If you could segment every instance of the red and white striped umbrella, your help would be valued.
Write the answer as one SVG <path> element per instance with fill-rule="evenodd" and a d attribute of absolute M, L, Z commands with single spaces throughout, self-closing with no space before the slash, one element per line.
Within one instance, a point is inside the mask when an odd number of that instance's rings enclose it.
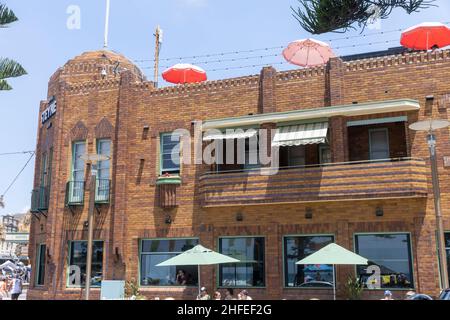
<path fill-rule="evenodd" d="M 321 65 L 327 63 L 329 59 L 336 56 L 329 45 L 324 42 L 312 39 L 305 39 L 301 40 L 298 40 L 291 43 L 288 46 L 283 52 L 283 56 L 289 63 L 304 67 L 307 67 Z"/>
<path fill-rule="evenodd" d="M 162 72 L 162 78 L 168 82 L 178 84 L 195 83 L 202 82 L 207 80 L 207 76 L 206 71 L 199 67 L 189 64 L 177 64 Z"/>
<path fill-rule="evenodd" d="M 416 50 L 429 50 L 435 48 L 442 48 L 450 45 L 450 28 L 445 25 L 445 24 L 437 22 L 426 22 L 407 29 L 402 33 L 400 42 L 404 47 Z"/>

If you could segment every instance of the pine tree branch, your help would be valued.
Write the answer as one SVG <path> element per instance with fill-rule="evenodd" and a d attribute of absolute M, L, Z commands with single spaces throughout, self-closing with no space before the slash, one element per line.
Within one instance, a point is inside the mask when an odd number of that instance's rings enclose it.
<path fill-rule="evenodd" d="M 8 27 L 7 26 L 7 25 L 14 22 L 18 20 L 13 11 L 7 8 L 6 5 L 2 4 L 0 4 L 0 28 Z"/>
<path fill-rule="evenodd" d="M 327 32 L 345 32 L 351 29 L 356 29 L 356 26 L 363 29 L 367 26 L 371 18 L 376 14 L 378 19 L 387 19 L 395 8 L 399 8 L 403 9 L 409 14 L 434 6 L 435 0 L 298 0 L 300 5 L 297 9 L 292 7 L 294 17 L 299 23 L 303 29 L 313 34 L 319 34 Z"/>

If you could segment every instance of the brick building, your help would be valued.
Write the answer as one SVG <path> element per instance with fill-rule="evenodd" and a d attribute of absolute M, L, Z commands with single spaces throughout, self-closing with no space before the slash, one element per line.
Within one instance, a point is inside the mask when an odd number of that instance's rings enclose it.
<path fill-rule="evenodd" d="M 365 291 L 366 298 L 379 298 L 388 287 L 397 297 L 412 289 L 433 295 L 439 294 L 438 256 L 436 250 L 434 207 L 426 135 L 408 130 L 409 123 L 430 118 L 447 119 L 450 102 L 450 51 L 400 53 L 354 59 L 333 58 L 326 66 L 281 72 L 269 67 L 257 75 L 175 87 L 157 88 L 125 57 L 109 51 L 87 52 L 60 67 L 50 79 L 47 99 L 41 102 L 32 208 L 33 212 L 30 241 L 30 255 L 34 268 L 28 298 L 33 299 L 78 299 L 82 297 L 83 273 L 85 269 L 90 170 L 78 156 L 86 152 L 96 152 L 111 156 L 111 160 L 99 164 L 96 198 L 93 273 L 94 297 L 99 298 L 99 289 L 94 287 L 102 279 L 136 279 L 144 295 L 193 299 L 196 293 L 197 274 L 194 268 L 162 268 L 155 265 L 199 243 L 238 258 L 242 264 L 202 268 L 202 284 L 212 290 L 225 287 L 246 288 L 254 298 L 290 299 L 331 298 L 332 269 L 328 266 L 296 266 L 295 262 L 333 241 L 366 257 L 380 267 L 382 290 Z M 217 136 L 204 135 L 203 148 L 211 141 L 250 140 L 255 134 L 226 135 L 225 128 L 272 128 L 276 135 L 267 144 L 279 147 L 280 171 L 274 175 L 262 175 L 260 166 L 252 164 L 177 164 L 170 155 L 178 154 L 182 160 L 195 152 L 182 139 L 181 148 L 166 134 L 182 128 L 194 135 L 201 120 L 201 130 L 219 129 Z M 450 140 L 447 128 L 437 133 L 440 177 L 445 228 L 450 232 L 450 188 L 446 157 L 450 157 Z M 339 296 L 345 298 L 344 285 L 349 275 L 367 277 L 365 268 L 341 267 L 336 269 Z M 70 265 L 82 271 L 80 280 Z M 250 156 L 245 146 L 245 159 Z"/>

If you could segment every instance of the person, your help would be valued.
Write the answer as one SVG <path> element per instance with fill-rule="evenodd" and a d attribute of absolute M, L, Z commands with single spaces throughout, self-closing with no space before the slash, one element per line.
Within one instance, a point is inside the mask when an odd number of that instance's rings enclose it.
<path fill-rule="evenodd" d="M 187 283 L 187 278 L 184 270 L 179 270 L 177 275 L 176 277 L 176 281 L 178 285 L 180 285 L 185 286 Z"/>
<path fill-rule="evenodd" d="M 238 293 L 237 298 L 237 300 L 243 300 L 243 297 L 241 293 Z"/>
<path fill-rule="evenodd" d="M 408 291 L 405 296 L 405 300 L 411 300 L 412 297 L 416 295 L 417 294 L 413 291 Z"/>
<path fill-rule="evenodd" d="M 321 275 L 319 271 L 316 272 L 315 280 L 320 282 L 321 280 L 322 282 L 322 278 Z"/>
<path fill-rule="evenodd" d="M 253 300 L 249 295 L 247 290 L 243 290 L 241 293 L 241 294 L 242 299 L 240 300 Z"/>
<path fill-rule="evenodd" d="M 392 296 L 392 292 L 388 290 L 387 289 L 384 293 L 384 298 L 380 300 L 394 300 Z"/>
<path fill-rule="evenodd" d="M 211 300 L 211 298 L 207 291 L 208 290 L 204 287 L 202 287 L 200 291 L 200 295 L 197 298 L 197 300 Z"/>
<path fill-rule="evenodd" d="M 13 279 L 11 285 L 11 290 L 10 292 L 11 296 L 11 300 L 18 300 L 19 297 L 22 292 L 22 281 L 18 275 L 16 274 Z"/>
<path fill-rule="evenodd" d="M 213 296 L 213 300 L 221 300 L 221 293 L 218 291 L 216 291 Z"/>
<path fill-rule="evenodd" d="M 234 293 L 232 288 L 229 288 L 225 290 L 225 296 L 224 300 L 237 300 L 234 297 Z"/>
<path fill-rule="evenodd" d="M 4 277 L 0 279 L 0 300 L 2 300 L 6 298 L 8 298 L 8 286 L 7 277 Z"/>

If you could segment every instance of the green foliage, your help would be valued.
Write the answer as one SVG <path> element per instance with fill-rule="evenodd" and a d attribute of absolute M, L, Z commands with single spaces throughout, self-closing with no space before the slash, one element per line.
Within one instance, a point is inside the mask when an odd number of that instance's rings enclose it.
<path fill-rule="evenodd" d="M 126 282 L 125 287 L 125 297 L 129 299 L 133 298 L 137 300 L 146 300 L 146 297 L 140 294 L 140 291 L 139 286 L 135 278 L 130 279 L 132 280 Z"/>
<path fill-rule="evenodd" d="M 18 63 L 10 59 L 6 58 L 0 58 L 0 90 L 10 90 L 12 89 L 5 79 L 9 78 L 18 77 L 27 74 L 27 73 L 23 67 Z"/>
<path fill-rule="evenodd" d="M 19 77 L 23 75 L 27 74 L 24 68 L 18 63 L 10 59 L 4 58 L 0 58 L 0 91 L 5 90 L 11 90 L 12 88 L 5 79 Z M 3 4 L 0 3 L 0 28 L 5 28 L 9 24 L 18 20 L 13 11 L 9 9 Z M 2 206 L 2 202 L 0 200 L 0 207 Z"/>
<path fill-rule="evenodd" d="M 345 286 L 346 293 L 349 300 L 360 300 L 364 288 L 363 285 L 360 280 L 353 276 L 350 276 L 347 281 L 346 285 Z"/>
<path fill-rule="evenodd" d="M 2 4 L 0 4 L 0 27 L 6 27 L 6 25 L 14 22 L 18 20 L 13 11 L 7 8 L 6 5 Z"/>
<path fill-rule="evenodd" d="M 328 32 L 345 32 L 351 29 L 356 29 L 355 25 L 364 29 L 374 16 L 380 19 L 387 19 L 394 9 L 399 8 L 403 9 L 409 14 L 420 11 L 422 9 L 430 7 L 435 0 L 298 0 L 300 4 L 300 8 L 291 7 L 294 16 L 300 24 L 303 29 L 313 34 L 320 34 Z"/>

